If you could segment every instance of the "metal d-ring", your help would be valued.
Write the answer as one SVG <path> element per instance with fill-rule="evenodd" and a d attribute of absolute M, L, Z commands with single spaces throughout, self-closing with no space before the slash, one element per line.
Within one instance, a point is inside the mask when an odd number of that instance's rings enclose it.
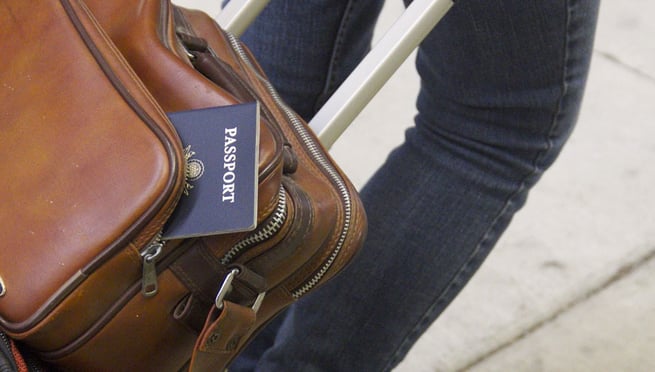
<path fill-rule="evenodd" d="M 227 274 L 216 296 L 215 301 L 215 305 L 218 309 L 222 309 L 224 306 L 224 300 L 227 295 L 232 289 L 232 283 L 235 277 L 235 276 L 239 274 L 239 269 L 234 268 Z"/>

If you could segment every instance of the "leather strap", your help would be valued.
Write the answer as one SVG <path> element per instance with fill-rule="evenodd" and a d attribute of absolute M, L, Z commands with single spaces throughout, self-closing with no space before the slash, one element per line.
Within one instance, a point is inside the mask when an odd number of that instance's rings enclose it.
<path fill-rule="evenodd" d="M 256 313 L 249 307 L 242 306 L 229 301 L 225 301 L 222 310 L 213 306 L 208 316 L 203 329 L 195 345 L 189 369 L 190 372 L 218 371 L 224 370 L 234 356 L 239 346 L 251 332 L 255 325 Z"/>

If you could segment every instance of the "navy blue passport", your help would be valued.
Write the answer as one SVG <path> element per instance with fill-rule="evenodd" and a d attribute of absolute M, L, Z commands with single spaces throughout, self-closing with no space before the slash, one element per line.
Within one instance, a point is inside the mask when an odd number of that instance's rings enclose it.
<path fill-rule="evenodd" d="M 170 113 L 168 115 L 179 135 L 185 148 L 185 155 L 187 162 L 185 189 L 180 201 L 164 229 L 163 238 L 167 240 L 252 230 L 256 227 L 257 205 L 259 126 L 259 113 L 258 102 Z"/>

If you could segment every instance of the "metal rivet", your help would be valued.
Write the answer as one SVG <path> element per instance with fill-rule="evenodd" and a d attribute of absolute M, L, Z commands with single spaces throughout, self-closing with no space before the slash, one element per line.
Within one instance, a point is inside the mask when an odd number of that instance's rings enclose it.
<path fill-rule="evenodd" d="M 6 287 L 2 278 L 1 276 L 0 279 L 0 297 L 4 296 L 6 293 Z"/>

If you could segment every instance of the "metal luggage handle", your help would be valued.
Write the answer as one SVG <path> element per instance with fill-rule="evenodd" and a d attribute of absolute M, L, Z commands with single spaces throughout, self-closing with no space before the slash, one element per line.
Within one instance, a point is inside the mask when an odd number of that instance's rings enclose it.
<path fill-rule="evenodd" d="M 311 120 L 308 124 L 317 134 L 322 144 L 329 149 L 333 144 L 411 53 L 443 17 L 454 4 L 454 0 L 414 0 L 397 20 Z M 217 22 L 224 28 L 238 35 L 242 33 L 268 2 L 268 0 L 232 0 L 217 17 Z"/>
<path fill-rule="evenodd" d="M 259 14 L 268 3 L 271 0 L 230 0 L 221 11 L 216 18 L 216 21 L 223 29 L 228 31 L 237 36 L 240 36 Z"/>

